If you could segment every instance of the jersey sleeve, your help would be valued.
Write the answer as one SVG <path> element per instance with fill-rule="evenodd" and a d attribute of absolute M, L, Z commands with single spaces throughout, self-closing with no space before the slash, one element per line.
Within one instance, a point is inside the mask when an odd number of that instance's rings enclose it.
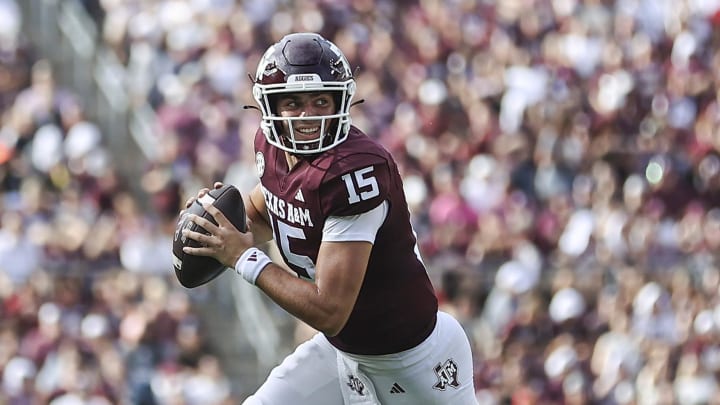
<path fill-rule="evenodd" d="M 383 157 L 369 154 L 355 154 L 335 162 L 328 170 L 320 188 L 322 208 L 326 216 L 342 217 L 357 215 L 367 212 L 377 207 L 384 201 L 389 201 L 389 192 L 392 186 L 388 163 Z"/>
<path fill-rule="evenodd" d="M 370 242 L 374 244 L 377 233 L 387 216 L 389 203 L 385 200 L 381 205 L 365 213 L 357 215 L 340 217 L 334 216 L 327 219 L 324 226 L 322 241 L 327 242 L 362 241 Z"/>

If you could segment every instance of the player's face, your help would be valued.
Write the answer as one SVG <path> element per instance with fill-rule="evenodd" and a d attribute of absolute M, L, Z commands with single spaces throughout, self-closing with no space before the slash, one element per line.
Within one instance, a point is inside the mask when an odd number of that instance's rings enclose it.
<path fill-rule="evenodd" d="M 283 95 L 278 99 L 277 108 L 278 114 L 283 117 L 302 117 L 325 116 L 334 114 L 337 110 L 334 99 L 331 93 L 295 93 Z M 322 124 L 322 120 L 315 119 L 311 120 L 295 120 L 283 122 L 285 133 L 289 133 L 289 129 L 287 125 L 293 125 L 293 133 L 297 140 L 311 140 L 319 137 Z M 324 130 L 328 131 L 328 122 L 326 122 Z"/>

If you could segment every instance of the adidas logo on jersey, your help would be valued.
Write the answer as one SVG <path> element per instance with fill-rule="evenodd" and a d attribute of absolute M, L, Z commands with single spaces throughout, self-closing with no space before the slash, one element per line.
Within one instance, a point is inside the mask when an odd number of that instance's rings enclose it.
<path fill-rule="evenodd" d="M 407 392 L 397 383 L 394 383 L 389 392 L 392 394 L 396 394 L 403 393 Z"/>
<path fill-rule="evenodd" d="M 304 197 L 302 193 L 301 189 L 298 189 L 298 190 L 294 198 L 296 198 L 294 199 L 301 202 L 305 202 Z"/>

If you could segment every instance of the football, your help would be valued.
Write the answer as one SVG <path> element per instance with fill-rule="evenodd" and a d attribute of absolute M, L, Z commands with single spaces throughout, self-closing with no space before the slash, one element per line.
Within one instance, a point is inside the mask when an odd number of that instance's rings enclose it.
<path fill-rule="evenodd" d="M 233 185 L 225 185 L 220 188 L 211 190 L 201 198 L 195 201 L 180 215 L 176 227 L 173 240 L 173 263 L 175 274 L 181 285 L 187 288 L 193 288 L 207 283 L 217 277 L 225 271 L 226 267 L 214 258 L 183 253 L 183 246 L 198 247 L 202 245 L 198 242 L 187 238 L 182 235 L 182 230 L 186 228 L 200 233 L 209 234 L 203 228 L 188 219 L 188 214 L 195 214 L 217 224 L 210 214 L 201 206 L 204 201 L 218 208 L 239 231 L 246 232 L 246 214 L 241 194 Z"/>

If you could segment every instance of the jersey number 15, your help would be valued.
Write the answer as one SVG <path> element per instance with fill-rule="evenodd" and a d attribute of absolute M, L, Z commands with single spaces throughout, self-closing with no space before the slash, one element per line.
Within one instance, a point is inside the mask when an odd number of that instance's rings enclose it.
<path fill-rule="evenodd" d="M 374 168 L 373 166 L 369 166 L 344 175 L 341 178 L 345 183 L 348 193 L 348 200 L 349 204 L 353 204 L 362 201 L 370 199 L 379 195 L 379 187 L 376 179 L 372 174 Z"/>

